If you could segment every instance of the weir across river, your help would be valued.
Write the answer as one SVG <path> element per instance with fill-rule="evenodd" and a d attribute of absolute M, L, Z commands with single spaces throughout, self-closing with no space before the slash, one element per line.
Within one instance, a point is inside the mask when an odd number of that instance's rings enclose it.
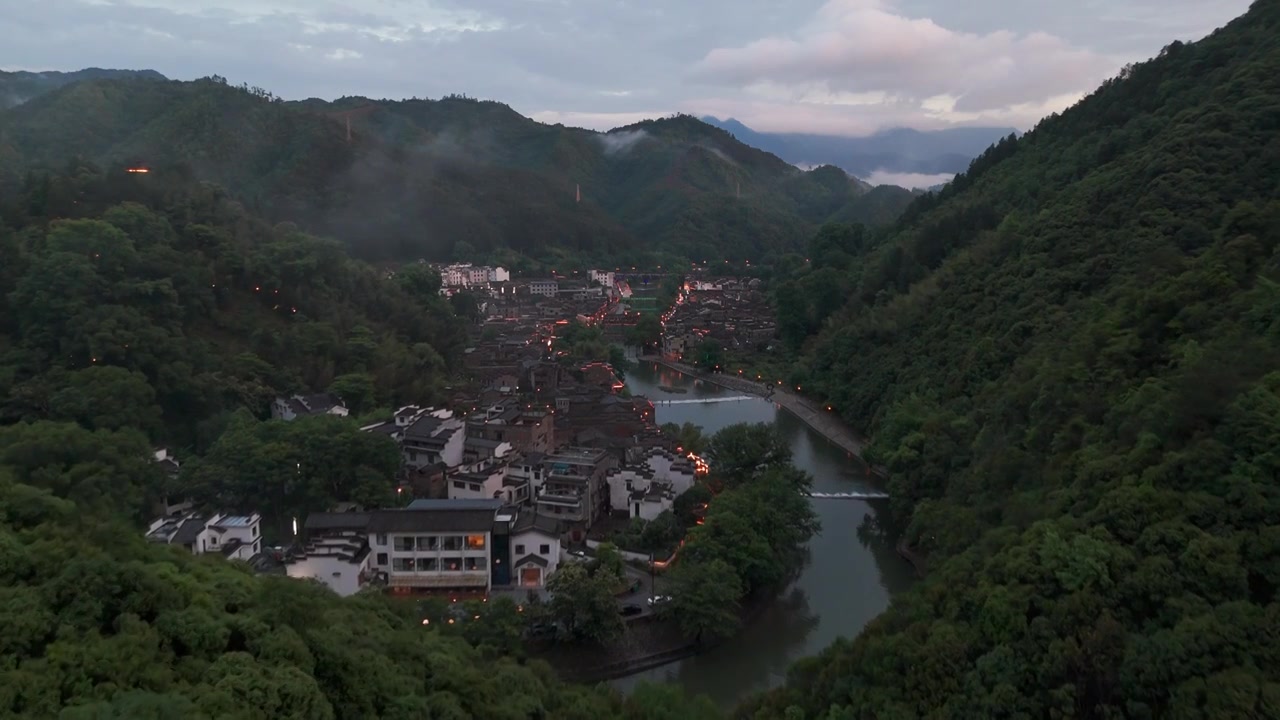
<path fill-rule="evenodd" d="M 663 400 L 650 400 L 655 406 L 660 405 L 701 404 L 714 403 L 735 402 L 756 399 L 754 396 L 741 395 L 743 396 L 719 397 L 710 397 L 691 399 Z"/>

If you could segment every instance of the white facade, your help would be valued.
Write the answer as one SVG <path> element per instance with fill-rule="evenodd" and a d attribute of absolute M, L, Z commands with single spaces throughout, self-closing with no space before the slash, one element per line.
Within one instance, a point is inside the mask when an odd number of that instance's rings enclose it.
<path fill-rule="evenodd" d="M 615 283 L 615 271 L 594 270 L 590 270 L 589 277 L 591 281 L 606 288 L 612 289 Z"/>
<path fill-rule="evenodd" d="M 499 464 L 473 472 L 462 472 L 450 475 L 448 485 L 448 499 L 487 499 L 500 498 L 510 501 L 504 492 L 504 484 L 507 474 L 507 468 L 505 464 Z"/>
<path fill-rule="evenodd" d="M 372 563 L 373 556 L 363 536 L 355 532 L 341 536 L 321 538 L 307 545 L 304 555 L 292 557 L 287 561 L 286 570 L 288 576 L 297 579 L 311 579 L 321 582 L 342 597 L 354 595 L 371 580 L 375 572 Z"/>
<path fill-rule="evenodd" d="M 488 268 L 488 282 L 494 283 L 509 282 L 510 280 L 510 272 L 502 267 L 498 267 L 494 268 Z"/>
<path fill-rule="evenodd" d="M 672 508 L 674 498 L 693 487 L 696 472 L 693 463 L 687 459 L 655 447 L 640 463 L 609 471 L 607 478 L 610 496 L 610 505 L 615 513 L 625 511 L 628 516 L 652 520 L 663 512 Z"/>
<path fill-rule="evenodd" d="M 513 566 L 513 583 L 521 587 L 536 588 L 544 587 L 548 578 L 558 570 L 561 552 L 560 536 L 534 526 L 514 533 L 511 537 L 512 548 L 511 555 Z"/>
<path fill-rule="evenodd" d="M 260 517 L 257 513 L 242 515 L 216 514 L 207 518 L 198 513 L 190 512 L 160 518 L 151 522 L 146 535 L 147 539 L 156 543 L 179 545 L 196 554 L 218 553 L 229 559 L 249 560 L 261 551 Z"/>
<path fill-rule="evenodd" d="M 490 550 L 492 543 L 491 529 L 477 529 L 470 532 L 440 532 L 424 527 L 420 530 L 372 535 L 370 539 L 374 569 L 387 573 L 389 587 L 446 588 L 459 588 L 490 589 Z"/>

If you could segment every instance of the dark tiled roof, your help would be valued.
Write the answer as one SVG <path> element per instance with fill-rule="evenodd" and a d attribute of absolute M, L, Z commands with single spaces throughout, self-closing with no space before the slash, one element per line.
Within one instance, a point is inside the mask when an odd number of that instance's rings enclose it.
<path fill-rule="evenodd" d="M 479 532 L 491 530 L 495 522 L 495 511 L 478 509 L 440 509 L 428 510 L 399 509 L 395 510 L 381 510 L 374 513 L 369 526 L 370 532 L 379 533 L 423 532 L 459 532 L 474 531 Z"/>
<path fill-rule="evenodd" d="M 534 564 L 544 568 L 548 566 L 548 561 L 544 558 L 535 554 L 529 554 L 517 561 L 514 566 L 518 567 L 527 564 Z"/>
<path fill-rule="evenodd" d="M 513 535 L 530 531 L 536 531 L 554 537 L 561 535 L 560 522 L 552 517 L 531 512 L 522 512 L 518 518 L 512 530 Z"/>
<path fill-rule="evenodd" d="M 368 527 L 372 517 L 372 513 L 364 512 L 314 512 L 307 516 L 304 526 L 306 530 L 328 530 L 363 529 Z"/>
<path fill-rule="evenodd" d="M 192 518 L 184 521 L 177 531 L 175 532 L 170 541 L 171 544 L 185 545 L 193 543 L 204 529 L 206 525 L 206 521 L 201 518 Z"/>
<path fill-rule="evenodd" d="M 412 510 L 487 510 L 494 513 L 501 508 L 503 504 L 501 500 L 485 499 L 416 499 L 405 509 Z"/>

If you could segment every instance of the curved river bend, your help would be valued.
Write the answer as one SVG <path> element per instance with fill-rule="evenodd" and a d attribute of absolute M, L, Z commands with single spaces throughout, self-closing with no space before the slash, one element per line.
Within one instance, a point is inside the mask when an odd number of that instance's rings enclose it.
<path fill-rule="evenodd" d="M 809 560 L 796 580 L 738 636 L 704 654 L 614 681 L 614 686 L 627 691 L 642 680 L 677 683 L 690 693 L 707 695 L 723 707 L 732 706 L 748 695 L 783 684 L 788 667 L 797 660 L 816 654 L 840 636 L 852 637 L 887 607 L 891 595 L 908 587 L 914 579 L 912 567 L 895 553 L 896 530 L 886 526 L 882 532 L 859 533 L 859 526 L 883 513 L 882 522 L 888 522 L 888 510 L 881 500 L 813 499 L 813 504 L 822 524 L 822 532 L 809 543 Z M 832 493 L 882 490 L 866 474 L 865 465 L 768 400 L 755 398 L 735 402 L 655 404 L 657 422 L 694 422 L 708 435 L 737 422 L 773 422 L 791 443 L 795 465 L 814 475 L 814 492 Z M 656 401 L 727 397 L 741 394 L 647 362 L 628 371 L 626 382 L 630 392 Z M 688 393 L 665 393 L 658 386 L 687 388 Z"/>

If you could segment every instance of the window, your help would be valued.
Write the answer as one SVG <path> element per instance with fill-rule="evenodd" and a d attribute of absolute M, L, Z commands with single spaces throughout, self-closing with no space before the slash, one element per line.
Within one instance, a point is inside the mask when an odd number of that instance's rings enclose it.
<path fill-rule="evenodd" d="M 540 554 L 546 555 L 550 554 L 550 544 L 541 544 L 539 549 Z"/>
<path fill-rule="evenodd" d="M 418 536 L 416 539 L 418 551 L 436 551 L 438 548 L 438 538 L 435 536 Z"/>
<path fill-rule="evenodd" d="M 420 572 L 434 572 L 439 570 L 439 566 L 438 561 L 434 558 L 417 558 L 417 567 Z"/>
<path fill-rule="evenodd" d="M 483 557 L 469 557 L 465 559 L 465 569 L 469 572 L 483 571 L 487 569 L 487 559 Z"/>
<path fill-rule="evenodd" d="M 479 484 L 473 483 L 470 486 L 470 490 L 474 492 L 478 492 L 481 490 L 481 486 Z"/>
<path fill-rule="evenodd" d="M 466 548 L 469 550 L 482 550 L 486 547 L 485 536 L 483 535 L 468 535 L 466 538 Z"/>
<path fill-rule="evenodd" d="M 440 559 L 440 570 L 447 572 L 460 572 L 462 567 L 462 558 L 455 556 L 450 557 L 445 557 Z"/>
<path fill-rule="evenodd" d="M 376 540 L 376 544 L 384 547 L 387 543 L 387 534 L 378 534 Z"/>
<path fill-rule="evenodd" d="M 398 536 L 394 538 L 393 545 L 394 550 L 398 552 L 409 552 L 414 550 L 415 546 L 415 541 L 413 537 L 400 537 Z"/>
<path fill-rule="evenodd" d="M 466 484 L 462 481 L 456 480 L 452 483 L 454 488 L 461 489 L 466 489 Z"/>
<path fill-rule="evenodd" d="M 388 557 L 387 553 L 378 553 L 376 557 L 376 564 L 380 566 L 385 566 L 388 562 Z"/>
<path fill-rule="evenodd" d="M 515 547 L 515 553 L 518 555 L 523 555 L 525 552 L 525 546 L 522 544 L 516 544 Z"/>
<path fill-rule="evenodd" d="M 456 551 L 462 549 L 462 538 L 458 536 L 446 536 L 442 538 L 442 549 L 448 551 Z"/>
<path fill-rule="evenodd" d="M 415 560 L 412 558 L 394 558 L 392 566 L 393 570 L 399 572 L 411 572 L 415 571 Z"/>

